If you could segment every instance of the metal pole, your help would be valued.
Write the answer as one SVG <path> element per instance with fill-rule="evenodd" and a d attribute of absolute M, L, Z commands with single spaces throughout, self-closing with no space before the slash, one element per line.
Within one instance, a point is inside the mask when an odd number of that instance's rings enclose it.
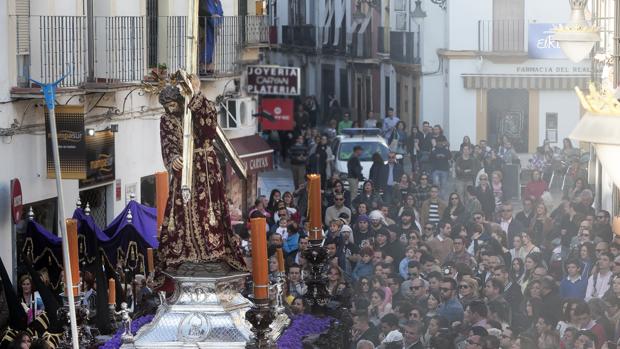
<path fill-rule="evenodd" d="M 60 227 L 62 235 L 63 260 L 65 276 L 65 291 L 67 294 L 69 305 L 69 311 L 72 342 L 73 349 L 79 349 L 76 313 L 73 293 L 72 274 L 69 253 L 69 249 L 67 233 L 65 221 L 63 192 L 62 187 L 61 173 L 58 142 L 55 115 L 55 110 L 53 107 L 49 109 L 49 117 L 52 145 L 52 150 L 54 162 L 56 182 L 58 197 L 58 212 Z"/>

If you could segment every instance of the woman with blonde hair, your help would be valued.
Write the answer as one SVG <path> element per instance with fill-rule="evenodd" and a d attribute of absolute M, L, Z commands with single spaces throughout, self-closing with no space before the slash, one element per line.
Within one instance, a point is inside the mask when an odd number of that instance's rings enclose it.
<path fill-rule="evenodd" d="M 458 290 L 459 299 L 464 309 L 472 302 L 480 299 L 479 292 L 479 287 L 478 283 L 475 279 L 470 276 L 464 276 L 460 282 L 459 281 Z"/>

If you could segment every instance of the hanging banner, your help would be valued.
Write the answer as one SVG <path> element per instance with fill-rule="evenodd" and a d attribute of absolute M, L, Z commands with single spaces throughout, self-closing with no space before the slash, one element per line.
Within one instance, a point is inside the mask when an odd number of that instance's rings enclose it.
<path fill-rule="evenodd" d="M 261 123 L 263 130 L 278 130 L 289 131 L 294 129 L 294 99 L 278 98 L 264 98 L 261 102 L 262 111 L 272 115 L 275 121 L 271 121 L 261 117 Z"/>
<path fill-rule="evenodd" d="M 86 153 L 87 175 L 85 179 L 81 180 L 79 184 L 80 188 L 91 186 L 98 184 L 112 182 L 115 178 L 115 134 L 108 130 L 95 132 L 94 136 L 86 136 Z"/>
<path fill-rule="evenodd" d="M 55 112 L 60 160 L 61 174 L 63 179 L 86 179 L 85 147 L 84 106 L 80 105 L 60 105 L 55 107 Z M 56 178 L 52 151 L 51 132 L 49 122 L 49 111 L 46 107 L 45 111 L 46 133 L 46 149 L 47 171 L 47 178 L 51 179 Z"/>
<path fill-rule="evenodd" d="M 300 94 L 300 68 L 296 67 L 266 66 L 259 66 L 253 65 L 247 67 L 247 91 L 249 94 L 268 95 L 281 95 L 296 96 Z"/>

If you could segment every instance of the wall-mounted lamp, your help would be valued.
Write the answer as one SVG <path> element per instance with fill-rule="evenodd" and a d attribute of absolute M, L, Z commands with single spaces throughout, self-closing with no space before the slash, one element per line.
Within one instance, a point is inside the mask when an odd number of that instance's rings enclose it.
<path fill-rule="evenodd" d="M 91 128 L 87 128 L 86 130 L 86 134 L 89 136 L 94 136 L 95 134 L 95 129 Z"/>

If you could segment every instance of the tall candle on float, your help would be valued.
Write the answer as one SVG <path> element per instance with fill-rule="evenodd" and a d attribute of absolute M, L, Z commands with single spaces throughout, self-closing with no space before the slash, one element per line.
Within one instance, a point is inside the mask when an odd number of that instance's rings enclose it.
<path fill-rule="evenodd" d="M 115 279 L 111 278 L 110 278 L 108 282 L 108 304 L 113 305 L 117 304 L 116 303 L 116 288 Z"/>
<path fill-rule="evenodd" d="M 147 272 L 150 273 L 154 272 L 154 264 L 153 249 L 151 248 L 147 248 L 147 268 L 148 268 Z"/>
<path fill-rule="evenodd" d="M 251 218 L 251 225 L 252 270 L 253 284 L 253 290 L 255 299 L 268 299 L 268 285 L 269 287 L 268 270 L 267 243 L 266 234 L 266 218 Z"/>
<path fill-rule="evenodd" d="M 322 240 L 322 217 L 321 194 L 321 177 L 317 174 L 311 174 L 307 176 L 308 182 L 307 188 L 308 192 L 308 213 L 310 224 L 309 240 Z"/>
<path fill-rule="evenodd" d="M 278 264 L 278 271 L 281 272 L 285 272 L 285 267 L 284 256 L 282 248 L 277 248 L 276 251 L 277 258 Z"/>
<path fill-rule="evenodd" d="M 66 219 L 67 239 L 68 237 L 69 252 L 71 275 L 70 287 L 75 297 L 79 294 L 79 282 L 80 278 L 79 269 L 78 238 L 77 225 L 77 220 L 73 219 Z M 69 285 L 69 279 L 64 281 Z"/>

